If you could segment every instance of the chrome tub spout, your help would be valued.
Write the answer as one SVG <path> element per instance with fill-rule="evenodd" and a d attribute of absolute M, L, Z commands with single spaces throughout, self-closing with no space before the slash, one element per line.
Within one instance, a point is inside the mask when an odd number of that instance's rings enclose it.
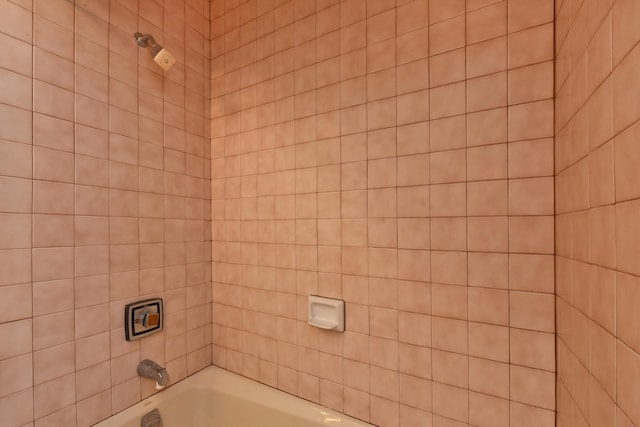
<path fill-rule="evenodd" d="M 162 389 L 168 384 L 169 380 L 169 376 L 165 368 L 152 361 L 148 359 L 144 359 L 146 360 L 141 361 L 137 367 L 137 372 L 141 377 L 145 377 L 150 378 L 156 381 L 156 389 Z"/>

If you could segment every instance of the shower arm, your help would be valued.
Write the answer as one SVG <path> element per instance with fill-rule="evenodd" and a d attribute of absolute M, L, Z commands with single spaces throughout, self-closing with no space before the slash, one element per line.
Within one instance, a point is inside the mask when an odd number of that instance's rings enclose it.
<path fill-rule="evenodd" d="M 157 43 L 153 36 L 149 34 L 144 34 L 137 31 L 134 35 L 136 42 L 139 46 L 144 48 L 151 47 L 151 56 L 154 57 L 162 50 L 162 46 Z"/>
<path fill-rule="evenodd" d="M 152 48 L 159 45 L 158 44 L 155 40 L 154 37 L 148 34 L 143 34 L 139 32 L 138 32 L 134 34 L 134 36 L 137 44 L 141 47 L 145 48 L 151 46 Z"/>

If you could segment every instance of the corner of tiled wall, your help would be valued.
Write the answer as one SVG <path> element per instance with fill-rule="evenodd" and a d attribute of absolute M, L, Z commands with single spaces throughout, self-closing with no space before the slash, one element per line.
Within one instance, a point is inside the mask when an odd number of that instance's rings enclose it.
<path fill-rule="evenodd" d="M 166 366 L 175 382 L 211 363 L 211 301 L 209 99 L 209 4 L 203 0 L 170 1 L 142 0 L 0 0 L 0 171 L 0 377 L 0 412 L 3 426 L 44 425 L 89 426 L 155 392 L 152 382 L 138 378 L 134 367 L 146 356 Z M 122 323 L 124 303 L 153 296 L 165 298 L 167 322 L 165 331 L 140 341 L 125 342 Z M 148 50 L 139 49 L 132 36 L 135 31 L 149 32 L 177 58 L 177 64 L 165 74 L 152 61 Z"/>
<path fill-rule="evenodd" d="M 627 0 L 577 1 L 557 0 L 556 5 L 556 150 L 555 154 L 556 202 L 556 308 L 557 316 L 558 404 L 557 427 L 640 425 L 640 342 L 638 333 L 640 290 L 640 168 L 639 120 L 640 78 L 640 3 Z"/>

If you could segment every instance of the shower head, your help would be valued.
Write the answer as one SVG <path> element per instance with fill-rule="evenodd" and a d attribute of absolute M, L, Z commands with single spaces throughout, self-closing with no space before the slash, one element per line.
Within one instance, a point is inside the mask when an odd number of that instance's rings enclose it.
<path fill-rule="evenodd" d="M 151 55 L 154 61 L 165 70 L 169 70 L 176 62 L 175 58 L 165 49 L 155 41 L 154 37 L 148 34 L 143 34 L 138 32 L 134 34 L 135 41 L 139 46 L 144 48 L 151 47 Z"/>

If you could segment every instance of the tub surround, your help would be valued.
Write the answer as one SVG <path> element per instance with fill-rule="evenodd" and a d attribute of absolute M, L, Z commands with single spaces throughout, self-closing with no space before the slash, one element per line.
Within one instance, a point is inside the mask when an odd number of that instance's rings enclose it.
<path fill-rule="evenodd" d="M 142 359 L 152 359 L 169 371 L 174 388 L 211 363 L 289 393 L 379 426 L 488 427 L 640 426 L 640 347 L 636 331 L 640 281 L 638 141 L 640 53 L 640 8 L 635 0 L 99 0 L 0 0 L 0 345 L 0 424 L 14 427 L 53 425 L 88 427 L 156 393 L 154 381 L 139 378 L 135 368 Z M 153 297 L 165 299 L 165 330 L 138 341 L 125 341 L 122 311 L 127 303 Z M 345 300 L 345 333 L 321 330 L 307 324 L 308 294 Z M 165 73 L 132 38 L 137 31 L 154 36 L 177 60 Z"/>
<path fill-rule="evenodd" d="M 381 426 L 553 426 L 555 402 L 553 139 L 553 0 L 465 1 L 438 0 L 390 1 L 262 1 L 212 1 L 212 100 L 213 364 Z M 307 324 L 307 297 L 310 293 L 345 300 L 345 334 L 320 331 Z"/>
<path fill-rule="evenodd" d="M 141 380 L 135 369 L 139 361 L 149 357 L 167 368 L 175 382 L 211 364 L 209 125 L 209 3 L 201 1 L 105 0 L 0 0 L 0 163 L 0 425 L 87 427 L 156 392 L 153 381 Z M 164 297 L 167 323 L 163 331 L 139 341 L 126 342 L 123 326 L 124 304 L 152 297 Z M 177 63 L 164 74 L 147 52 L 138 47 L 133 36 L 138 31 L 155 35 L 156 40 L 176 56 Z"/>

